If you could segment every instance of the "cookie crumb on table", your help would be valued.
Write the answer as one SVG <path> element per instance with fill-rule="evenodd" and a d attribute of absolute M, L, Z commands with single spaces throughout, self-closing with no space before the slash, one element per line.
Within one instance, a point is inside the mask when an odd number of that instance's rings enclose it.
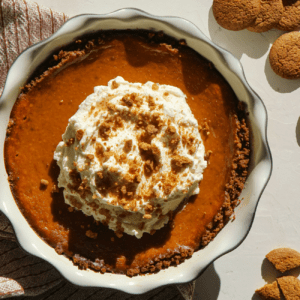
<path fill-rule="evenodd" d="M 286 300 L 300 300 L 300 280 L 292 276 L 283 276 L 285 277 L 277 278 L 277 279 L 279 286 L 283 295 Z"/>
<path fill-rule="evenodd" d="M 255 291 L 256 294 L 259 295 L 262 300 L 278 300 L 283 299 L 288 300 L 300 300 L 300 280 L 293 276 L 285 276 L 277 278 L 273 283 L 267 284 L 260 288 Z M 300 266 L 300 253 L 295 250 L 288 248 L 279 248 L 273 250 L 266 255 L 266 257 L 275 267 L 278 270 L 282 273 Z M 282 299 L 282 294 L 284 296 Z"/>
<path fill-rule="evenodd" d="M 280 291 L 278 285 L 276 281 L 272 282 L 274 283 L 264 285 L 262 288 L 256 290 L 255 292 L 259 295 L 262 300 L 280 300 Z"/>
<path fill-rule="evenodd" d="M 282 273 L 284 273 L 284 272 L 300 266 L 300 253 L 295 250 L 288 248 L 279 248 L 273 250 L 266 255 L 266 258 L 273 264 L 276 269 Z"/>

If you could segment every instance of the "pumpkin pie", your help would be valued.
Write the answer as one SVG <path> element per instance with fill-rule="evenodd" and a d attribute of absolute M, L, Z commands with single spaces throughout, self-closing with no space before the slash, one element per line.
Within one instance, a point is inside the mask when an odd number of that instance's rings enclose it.
<path fill-rule="evenodd" d="M 184 41 L 178 41 L 161 33 L 134 29 L 133 31 L 102 31 L 87 37 L 83 37 L 50 58 L 39 68 L 28 83 L 23 88 L 12 110 L 5 145 L 5 162 L 12 192 L 21 212 L 38 235 L 59 253 L 68 257 L 81 269 L 89 268 L 96 271 L 133 275 L 156 272 L 171 265 L 177 265 L 211 242 L 229 220 L 237 204 L 247 176 L 250 150 L 249 132 L 245 107 L 239 102 L 230 86 L 212 64 L 186 45 Z M 200 192 L 187 198 L 174 210 L 168 216 L 168 222 L 160 229 L 144 233 L 141 238 L 116 230 L 109 229 L 105 218 L 103 222 L 85 214 L 75 205 L 66 204 L 64 196 L 64 188 L 57 185 L 60 169 L 53 157 L 57 146 L 61 142 L 70 118 L 75 114 L 83 100 L 92 94 L 95 86 L 107 86 L 107 82 L 119 76 L 123 77 L 127 82 L 144 84 L 148 82 L 176 87 L 186 95 L 186 101 L 198 123 L 198 127 L 205 149 L 206 166 L 200 185 Z M 83 190 L 86 182 L 75 172 L 74 177 Z M 129 141 L 124 148 L 125 152 L 131 149 L 132 145 Z M 69 139 L 64 147 L 70 146 L 75 140 Z M 176 162 L 182 167 L 188 161 L 182 162 L 180 158 Z M 79 130 L 76 142 L 82 138 Z M 148 146 L 142 145 L 147 153 Z M 168 181 L 162 181 L 163 187 Z M 155 130 L 155 126 L 148 129 Z"/>

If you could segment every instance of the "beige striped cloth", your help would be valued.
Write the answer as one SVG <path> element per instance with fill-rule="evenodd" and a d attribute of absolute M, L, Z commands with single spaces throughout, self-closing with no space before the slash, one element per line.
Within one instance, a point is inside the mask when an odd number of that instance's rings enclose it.
<path fill-rule="evenodd" d="M 17 244 L 13 230 L 7 218 L 0 212 L 0 298 L 16 296 L 20 299 L 44 299 L 51 299 L 60 300 L 69 299 L 76 300 L 87 299 L 92 300 L 96 299 L 149 300 L 157 300 L 161 299 L 166 300 L 192 300 L 194 292 L 194 283 L 160 288 L 142 295 L 134 296 L 112 290 L 96 288 L 80 288 L 69 283 L 48 263 L 36 257 L 27 254 Z M 68 18 L 65 14 L 53 11 L 51 9 L 39 6 L 35 3 L 23 0 L 0 0 L 0 96 L 2 92 L 8 70 L 18 55 L 28 47 L 48 37 L 58 29 Z"/>

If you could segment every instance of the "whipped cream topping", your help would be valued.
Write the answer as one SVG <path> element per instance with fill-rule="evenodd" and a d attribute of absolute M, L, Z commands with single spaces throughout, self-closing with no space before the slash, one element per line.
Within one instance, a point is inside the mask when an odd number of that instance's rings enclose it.
<path fill-rule="evenodd" d="M 153 234 L 157 230 L 163 227 L 169 220 L 170 215 L 184 199 L 199 192 L 199 183 L 202 179 L 206 163 L 204 156 L 205 149 L 198 128 L 198 124 L 187 103 L 185 94 L 178 88 L 167 85 L 160 85 L 150 82 L 144 84 L 127 82 L 121 76 L 109 81 L 108 86 L 98 86 L 94 88 L 94 93 L 88 96 L 81 104 L 77 112 L 69 119 L 69 123 L 63 137 L 63 141 L 58 144 L 54 156 L 61 170 L 58 180 L 59 186 L 64 188 L 64 195 L 66 203 L 101 222 L 106 225 L 121 238 L 123 232 L 140 238 L 145 232 Z"/>

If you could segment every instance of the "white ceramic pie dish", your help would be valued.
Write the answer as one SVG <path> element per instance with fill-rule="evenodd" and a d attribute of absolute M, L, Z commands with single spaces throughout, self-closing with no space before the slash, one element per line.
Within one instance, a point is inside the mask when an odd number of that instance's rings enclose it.
<path fill-rule="evenodd" d="M 197 27 L 188 21 L 177 17 L 157 17 L 135 9 L 122 9 L 112 13 L 103 15 L 80 15 L 69 20 L 51 37 L 31 47 L 23 52 L 14 63 L 9 72 L 3 93 L 0 102 L 0 149 L 1 153 L 0 172 L 0 209 L 10 220 L 14 228 L 17 238 L 23 249 L 51 263 L 67 280 L 77 285 L 110 288 L 121 290 L 128 293 L 139 294 L 164 285 L 189 282 L 201 274 L 214 260 L 239 246 L 246 237 L 251 227 L 259 199 L 271 175 L 272 165 L 271 155 L 266 137 L 267 113 L 262 101 L 252 90 L 246 81 L 240 62 L 228 52 L 212 43 Z M 185 39 L 188 45 L 212 62 L 233 88 L 239 100 L 246 103 L 249 114 L 249 122 L 252 134 L 251 138 L 252 148 L 250 173 L 241 196 L 243 204 L 236 209 L 236 218 L 234 222 L 229 222 L 225 227 L 209 245 L 203 249 L 194 253 L 192 257 L 176 267 L 170 267 L 155 274 L 130 278 L 123 275 L 97 273 L 91 270 L 80 270 L 67 258 L 58 254 L 35 233 L 21 213 L 14 199 L 10 189 L 4 163 L 3 152 L 6 130 L 11 110 L 19 92 L 19 88 L 25 84 L 34 70 L 54 51 L 75 40 L 80 36 L 100 30 L 115 29 L 138 29 L 136 28 L 160 31 L 178 39 Z"/>

